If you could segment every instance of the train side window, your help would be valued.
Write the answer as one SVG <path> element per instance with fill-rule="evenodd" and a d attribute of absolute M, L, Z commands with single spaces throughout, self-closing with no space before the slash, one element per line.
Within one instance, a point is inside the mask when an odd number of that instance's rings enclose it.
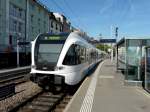
<path fill-rule="evenodd" d="M 76 60 L 76 64 L 81 64 L 80 53 L 80 47 L 81 46 L 77 45 L 76 44 L 75 49 L 76 55 L 75 53 Z"/>
<path fill-rule="evenodd" d="M 73 46 L 72 44 L 68 51 L 63 62 L 64 65 L 76 65 L 81 64 L 86 62 L 86 48 L 82 47 L 83 46 L 73 44 Z"/>
<path fill-rule="evenodd" d="M 73 44 L 73 46 L 72 44 L 68 51 L 64 59 L 63 64 L 66 65 L 76 65 L 77 64 L 76 61 L 76 53 L 75 49 L 76 45 Z"/>
<path fill-rule="evenodd" d="M 81 46 L 80 49 L 80 59 L 81 63 L 85 63 L 86 61 L 86 53 L 85 48 Z"/>
<path fill-rule="evenodd" d="M 76 57 L 77 61 L 76 59 L 77 63 L 78 64 L 82 64 L 86 62 L 86 48 L 82 46 L 78 45 L 76 45 L 76 49 L 75 47 L 77 54 L 76 55 L 77 59 Z"/>

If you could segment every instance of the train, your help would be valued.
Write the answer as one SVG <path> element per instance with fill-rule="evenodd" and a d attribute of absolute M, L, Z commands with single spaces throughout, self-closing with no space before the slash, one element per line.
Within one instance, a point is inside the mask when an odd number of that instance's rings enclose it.
<path fill-rule="evenodd" d="M 72 86 L 76 85 L 82 81 L 90 70 L 99 62 L 102 61 L 106 53 L 96 48 L 88 42 L 85 38 L 82 33 L 75 31 L 77 32 L 65 33 L 54 34 L 50 33 L 44 33 L 37 36 L 34 41 L 30 42 L 32 43 L 31 51 L 31 67 L 30 78 L 33 82 L 38 84 L 38 85 L 44 89 L 48 90 L 52 87 Z"/>

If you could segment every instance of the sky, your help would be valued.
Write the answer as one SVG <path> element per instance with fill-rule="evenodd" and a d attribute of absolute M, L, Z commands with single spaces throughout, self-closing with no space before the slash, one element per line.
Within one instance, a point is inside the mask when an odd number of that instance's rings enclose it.
<path fill-rule="evenodd" d="M 127 36 L 138 37 L 142 37 L 147 36 L 145 37 L 150 37 L 150 0 L 39 0 L 44 4 L 53 12 L 58 12 L 65 15 L 68 18 L 72 25 L 86 32 L 87 32 L 88 35 L 98 39 L 100 34 L 101 34 L 103 38 L 114 38 L 115 30 L 114 32 L 115 27 L 118 27 L 118 38 L 121 38 Z"/>

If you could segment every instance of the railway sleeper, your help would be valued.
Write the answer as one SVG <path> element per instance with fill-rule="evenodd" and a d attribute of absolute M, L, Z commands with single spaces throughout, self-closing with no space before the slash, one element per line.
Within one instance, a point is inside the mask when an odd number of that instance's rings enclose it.
<path fill-rule="evenodd" d="M 40 97 L 40 98 L 35 99 L 35 101 L 48 102 L 53 102 L 57 101 L 57 99 L 53 99 L 43 98 Z"/>

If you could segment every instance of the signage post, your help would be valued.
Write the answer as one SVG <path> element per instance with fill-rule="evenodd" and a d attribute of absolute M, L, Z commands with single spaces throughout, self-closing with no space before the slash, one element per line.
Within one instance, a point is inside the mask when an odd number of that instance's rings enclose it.
<path fill-rule="evenodd" d="M 17 67 L 21 66 L 19 64 L 19 39 L 17 39 Z"/>

